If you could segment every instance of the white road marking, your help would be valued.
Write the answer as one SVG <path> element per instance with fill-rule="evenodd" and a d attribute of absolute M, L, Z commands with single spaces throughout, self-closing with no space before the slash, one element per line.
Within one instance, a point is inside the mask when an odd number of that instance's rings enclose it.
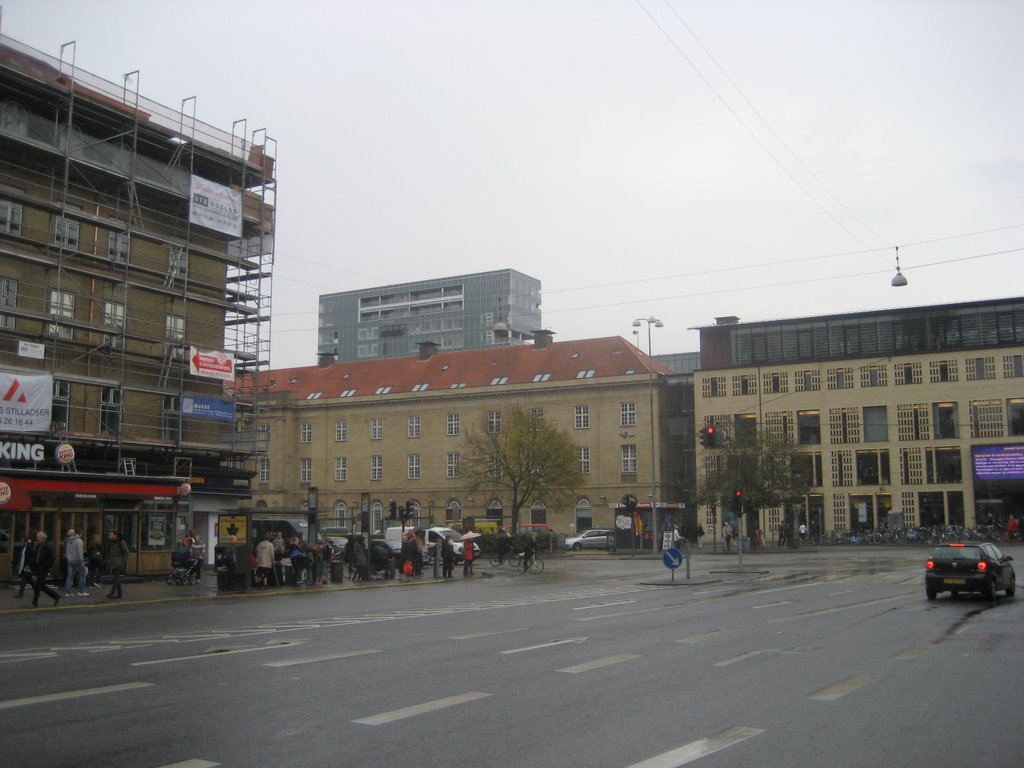
<path fill-rule="evenodd" d="M 894 656 L 895 659 L 906 660 L 910 660 L 915 659 L 933 649 L 933 645 L 929 644 L 919 644 L 905 649 Z"/>
<path fill-rule="evenodd" d="M 844 590 L 836 592 L 830 593 L 829 592 L 827 596 L 831 597 L 832 596 L 837 596 L 845 594 L 849 594 L 853 590 Z"/>
<path fill-rule="evenodd" d="M 729 630 L 721 629 L 717 629 L 700 634 L 677 640 L 676 643 L 686 643 L 688 644 L 701 642 L 705 640 L 725 634 L 729 633 Z"/>
<path fill-rule="evenodd" d="M 280 643 L 278 644 L 246 648 L 239 648 L 213 651 L 206 653 L 137 662 L 131 663 L 131 666 L 144 666 L 193 660 L 218 658 L 223 656 L 230 655 L 271 650 L 277 650 L 291 647 L 295 643 Z"/>
<path fill-rule="evenodd" d="M 597 616 L 581 617 L 575 618 L 574 621 L 581 622 L 585 622 L 594 621 L 611 618 L 616 618 L 626 616 L 631 616 L 651 612 L 665 611 L 666 609 L 662 607 L 656 607 L 654 608 L 641 609 L 637 610 L 616 612 Z"/>
<path fill-rule="evenodd" d="M 0 664 L 49 658 L 59 655 L 53 652 L 7 652 L 0 655 Z"/>
<path fill-rule="evenodd" d="M 457 640 L 461 640 L 476 639 L 498 635 L 507 634 L 524 631 L 528 628 L 514 628 L 510 629 L 490 631 L 486 631 L 461 635 L 451 637 L 450 639 Z"/>
<path fill-rule="evenodd" d="M 199 759 L 191 759 L 161 766 L 158 768 L 213 768 L 222 764 Z"/>
<path fill-rule="evenodd" d="M 462 694 L 426 702 L 416 705 L 395 710 L 364 718 L 357 719 L 350 722 L 374 726 L 381 725 L 469 702 L 491 696 L 493 694 L 478 692 L 467 692 Z"/>
<path fill-rule="evenodd" d="M 380 650 L 368 649 L 363 650 L 356 650 L 341 652 L 333 654 L 287 660 L 266 663 L 262 666 L 273 667 L 286 667 L 311 663 L 321 662 L 372 654 L 380 653 Z"/>
<path fill-rule="evenodd" d="M 624 600 L 622 601 L 607 603 L 595 604 L 573 608 L 574 611 L 589 610 L 597 608 L 601 608 L 610 607 L 618 605 L 628 604 L 638 602 L 635 600 Z"/>
<path fill-rule="evenodd" d="M 776 602 L 752 606 L 753 609 L 759 609 L 763 608 L 774 607 L 791 604 L 792 601 L 778 601 Z"/>
<path fill-rule="evenodd" d="M 565 673 L 576 674 L 606 667 L 615 664 L 642 657 L 636 654 L 620 654 L 604 658 L 557 670 Z"/>
<path fill-rule="evenodd" d="M 884 603 L 899 601 L 905 601 L 911 599 L 917 599 L 907 595 L 897 595 L 892 597 L 868 600 L 835 607 L 808 612 L 791 616 L 770 619 L 768 623 L 781 623 L 790 622 L 808 619 L 830 614 L 863 608 L 874 607 Z"/>
<path fill-rule="evenodd" d="M 124 691 L 153 686 L 153 683 L 127 683 L 122 684 L 55 693 L 0 702 L 0 710 L 11 709 L 18 707 L 95 695 L 99 695 Z"/>
<path fill-rule="evenodd" d="M 811 695 L 807 698 L 824 701 L 834 701 L 856 690 L 873 681 L 873 677 L 862 675 L 850 677 L 835 684 L 822 689 Z"/>
<path fill-rule="evenodd" d="M 723 667 L 766 653 L 777 653 L 778 651 L 774 649 L 760 649 L 747 652 L 731 658 L 715 663 L 715 667 Z"/>
<path fill-rule="evenodd" d="M 520 648 L 501 651 L 502 654 L 515 654 L 523 652 L 530 651 L 574 643 L 579 644 L 585 642 L 588 638 L 583 637 L 579 638 L 571 638 L 553 641 L 549 642 Z"/>
<path fill-rule="evenodd" d="M 702 739 L 687 744 L 676 749 L 631 765 L 627 768 L 678 768 L 711 754 L 734 745 L 763 733 L 763 729 L 738 726 L 734 726 Z"/>

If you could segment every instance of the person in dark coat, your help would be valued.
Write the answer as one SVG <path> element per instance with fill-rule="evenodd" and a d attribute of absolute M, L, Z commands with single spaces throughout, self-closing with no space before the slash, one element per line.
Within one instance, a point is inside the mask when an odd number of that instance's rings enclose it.
<path fill-rule="evenodd" d="M 32 566 L 34 562 L 35 554 L 35 542 L 32 538 L 28 538 L 23 545 L 16 571 L 16 575 L 20 577 L 20 587 L 17 595 L 18 599 L 23 597 L 26 587 L 32 587 L 33 583 L 32 572 Z"/>
<path fill-rule="evenodd" d="M 118 531 L 112 530 L 108 533 L 108 545 L 106 558 L 113 580 L 110 592 L 106 595 L 109 599 L 119 599 L 123 597 L 121 583 L 121 579 L 126 570 L 127 562 L 130 552 L 127 544 Z"/>
<path fill-rule="evenodd" d="M 40 530 L 36 535 L 36 543 L 32 567 L 33 589 L 33 607 L 38 607 L 39 593 L 43 592 L 54 600 L 54 606 L 58 605 L 61 597 L 60 593 L 47 586 L 46 579 L 56 560 L 52 546 L 47 542 L 47 534 Z"/>
<path fill-rule="evenodd" d="M 455 557 L 454 550 L 450 536 L 446 536 L 441 545 L 442 571 L 443 578 L 453 578 L 454 558 Z"/>

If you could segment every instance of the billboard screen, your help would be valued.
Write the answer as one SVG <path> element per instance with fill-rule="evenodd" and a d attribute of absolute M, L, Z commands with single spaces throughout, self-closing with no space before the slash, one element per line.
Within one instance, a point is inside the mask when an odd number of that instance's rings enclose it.
<path fill-rule="evenodd" d="M 983 481 L 1018 480 L 1024 479 L 1024 444 L 998 445 L 972 446 L 972 454 L 975 479 Z"/>

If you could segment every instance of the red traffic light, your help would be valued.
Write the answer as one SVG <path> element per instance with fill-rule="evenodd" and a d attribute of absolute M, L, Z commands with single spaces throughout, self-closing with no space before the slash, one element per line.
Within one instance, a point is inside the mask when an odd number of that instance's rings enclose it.
<path fill-rule="evenodd" d="M 734 497 L 737 499 L 741 499 L 744 493 L 740 490 L 735 490 L 734 493 Z"/>

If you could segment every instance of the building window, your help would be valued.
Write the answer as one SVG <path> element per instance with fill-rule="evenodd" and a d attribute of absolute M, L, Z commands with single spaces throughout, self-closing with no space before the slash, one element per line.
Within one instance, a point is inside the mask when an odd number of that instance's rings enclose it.
<path fill-rule="evenodd" d="M 703 379 L 703 395 L 705 398 L 720 397 L 727 397 L 726 380 L 724 376 L 718 376 L 716 377 L 708 377 Z"/>
<path fill-rule="evenodd" d="M 590 447 L 577 447 L 576 451 L 579 467 L 580 474 L 589 474 L 591 470 L 590 463 Z"/>
<path fill-rule="evenodd" d="M 163 404 L 161 428 L 161 437 L 165 440 L 176 440 L 180 439 L 181 423 L 180 404 L 178 396 L 165 396 L 163 400 Z"/>
<path fill-rule="evenodd" d="M 590 429 L 590 419 L 589 406 L 585 405 L 577 405 L 575 408 L 575 429 Z"/>
<path fill-rule="evenodd" d="M 100 431 L 109 434 L 118 434 L 120 430 L 121 419 L 122 393 L 119 388 L 103 388 L 101 395 L 100 416 Z"/>
<path fill-rule="evenodd" d="M 634 444 L 621 445 L 622 469 L 622 474 L 637 474 L 637 446 Z"/>
<path fill-rule="evenodd" d="M 865 406 L 863 410 L 864 432 L 864 442 L 888 442 L 887 406 Z"/>
<path fill-rule="evenodd" d="M 839 444 L 860 442 L 859 408 L 832 408 L 830 412 L 830 439 L 833 444 Z"/>
<path fill-rule="evenodd" d="M 372 455 L 370 458 L 370 477 L 371 481 L 379 481 L 383 479 L 383 456 L 379 455 Z"/>
<path fill-rule="evenodd" d="M 335 467 L 334 474 L 336 482 L 347 482 L 347 457 L 343 456 L 335 456 Z"/>
<path fill-rule="evenodd" d="M 312 443 L 312 427 L 311 423 L 302 423 L 300 426 L 300 443 Z"/>
<path fill-rule="evenodd" d="M 259 483 L 264 484 L 269 484 L 270 480 L 270 460 L 266 457 L 260 457 L 258 461 L 258 469 Z"/>
<path fill-rule="evenodd" d="M 189 254 L 185 247 L 172 244 L 168 244 L 168 273 L 169 277 L 183 280 L 188 277 Z"/>
<path fill-rule="evenodd" d="M 820 372 L 816 370 L 804 370 L 795 372 L 795 387 L 796 391 L 820 391 Z"/>
<path fill-rule="evenodd" d="M 865 367 L 861 369 L 861 387 L 878 387 L 887 385 L 887 370 L 885 366 L 880 364 L 873 364 Z"/>
<path fill-rule="evenodd" d="M 460 435 L 460 413 L 449 413 L 447 416 L 447 436 L 456 436 Z"/>
<path fill-rule="evenodd" d="M 115 333 L 107 334 L 104 335 L 104 344 L 109 349 L 122 349 L 124 340 L 122 334 L 125 323 L 125 305 L 119 302 L 105 301 L 103 313 L 103 324 L 107 327 L 115 330 Z"/>
<path fill-rule="evenodd" d="M 115 262 L 124 263 L 128 261 L 129 249 L 129 236 L 127 232 L 108 232 L 108 240 L 107 245 L 109 258 Z"/>
<path fill-rule="evenodd" d="M 544 420 L 544 408 L 530 408 L 529 411 L 531 418 L 538 420 Z"/>
<path fill-rule="evenodd" d="M 875 451 L 856 451 L 856 458 L 857 485 L 888 485 L 890 481 L 890 469 L 889 454 L 888 450 Z"/>
<path fill-rule="evenodd" d="M 173 315 L 167 315 L 165 318 L 165 339 L 172 341 L 182 341 L 185 337 L 185 321 L 183 316 Z"/>
<path fill-rule="evenodd" d="M 372 418 L 370 421 L 370 436 L 372 440 L 379 440 L 383 439 L 383 418 Z"/>
<path fill-rule="evenodd" d="M 953 382 L 958 380 L 958 370 L 957 361 L 953 360 L 943 360 L 939 361 L 930 361 L 929 366 L 931 383 L 938 383 Z"/>
<path fill-rule="evenodd" d="M 17 307 L 18 281 L 7 278 L 0 278 L 0 307 L 8 307 L 12 308 Z M 15 329 L 15 317 L 12 315 L 0 314 L 0 328 L 11 330 Z"/>
<path fill-rule="evenodd" d="M 896 385 L 902 385 L 921 384 L 921 365 L 918 361 L 914 363 L 906 363 L 896 366 L 895 370 L 896 374 Z"/>
<path fill-rule="evenodd" d="M 421 468 L 420 461 L 420 454 L 408 454 L 408 480 L 419 480 Z"/>
<path fill-rule="evenodd" d="M 73 318 L 75 313 L 75 294 L 55 289 L 49 289 L 49 314 L 56 317 Z M 47 335 L 64 339 L 72 339 L 74 330 L 70 327 L 56 323 L 47 325 Z"/>
<path fill-rule="evenodd" d="M 958 403 L 954 402 L 932 403 L 932 417 L 934 428 L 934 438 L 939 439 L 954 439 L 959 437 L 958 410 Z"/>
<path fill-rule="evenodd" d="M 54 240 L 54 244 L 72 250 L 77 250 L 79 245 L 79 237 L 80 225 L 78 221 L 59 216 L 55 217 Z"/>
<path fill-rule="evenodd" d="M 301 483 L 308 483 L 312 481 L 312 458 L 300 458 L 299 463 L 300 475 L 299 479 Z"/>
<path fill-rule="evenodd" d="M 966 377 L 968 381 L 978 380 L 995 379 L 995 357 L 978 357 L 966 361 Z"/>
<path fill-rule="evenodd" d="M 853 369 L 849 367 L 828 369 L 827 373 L 828 377 L 828 389 L 833 390 L 853 388 Z"/>
<path fill-rule="evenodd" d="M 336 420 L 335 427 L 335 442 L 343 442 L 347 441 L 347 420 Z"/>
<path fill-rule="evenodd" d="M 949 447 L 945 448 L 926 448 L 925 452 L 926 472 L 926 482 L 940 484 L 962 482 L 962 474 L 961 453 L 959 448 Z"/>
<path fill-rule="evenodd" d="M 1024 377 L 1024 354 L 1004 355 L 1004 378 L 1020 378 Z"/>
<path fill-rule="evenodd" d="M 489 411 L 487 414 L 487 432 L 490 434 L 496 434 L 500 432 L 501 426 L 501 411 Z"/>
<path fill-rule="evenodd" d="M 802 445 L 818 445 L 821 441 L 820 412 L 816 410 L 797 411 L 798 442 Z"/>
<path fill-rule="evenodd" d="M 1011 398 L 1007 400 L 1008 428 L 1009 435 L 1014 436 L 1024 436 L 1024 398 Z"/>
<path fill-rule="evenodd" d="M 622 402 L 620 405 L 620 426 L 627 427 L 636 426 L 637 422 L 636 417 L 637 417 L 636 404 L 635 402 Z"/>
<path fill-rule="evenodd" d="M 450 479 L 459 478 L 459 467 L 460 455 L 456 452 L 448 452 L 446 455 L 446 477 Z"/>
<path fill-rule="evenodd" d="M 70 383 L 65 381 L 61 381 L 55 379 L 53 383 L 53 396 L 51 410 L 51 423 L 55 429 L 67 429 L 70 419 Z"/>
<path fill-rule="evenodd" d="M 22 207 L 6 200 L 0 200 L 0 232 L 12 234 L 20 234 L 22 222 Z"/>
<path fill-rule="evenodd" d="M 799 484 L 806 488 L 823 486 L 822 473 L 822 455 L 818 452 L 813 453 L 797 453 L 793 455 L 791 469 L 792 474 Z"/>
<path fill-rule="evenodd" d="M 755 375 L 751 374 L 743 374 L 733 376 L 733 396 L 753 395 L 757 392 Z"/>
<path fill-rule="evenodd" d="M 763 392 L 766 394 L 781 393 L 788 392 L 788 375 L 783 372 L 763 373 Z"/>
<path fill-rule="evenodd" d="M 419 438 L 421 435 L 421 421 L 418 415 L 408 416 L 408 421 L 407 436 L 410 438 Z"/>

